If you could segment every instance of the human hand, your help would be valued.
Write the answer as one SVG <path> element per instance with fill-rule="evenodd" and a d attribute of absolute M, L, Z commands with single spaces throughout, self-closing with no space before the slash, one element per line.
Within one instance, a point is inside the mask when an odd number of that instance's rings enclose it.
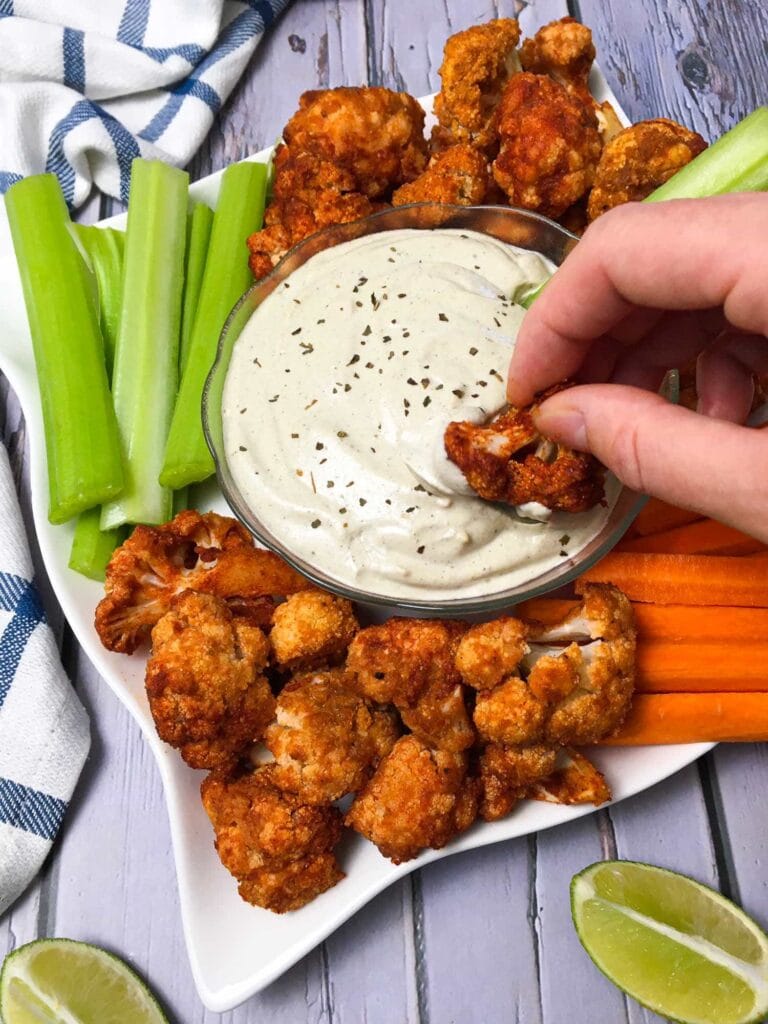
<path fill-rule="evenodd" d="M 653 204 L 631 204 L 614 209 L 593 223 L 525 317 L 510 366 L 507 397 L 515 405 L 527 404 L 537 392 L 569 376 L 584 384 L 553 396 L 542 404 L 534 420 L 542 433 L 574 448 L 591 451 L 628 486 L 719 519 L 768 541 L 768 431 L 743 426 L 754 398 L 753 374 L 768 374 L 768 195 L 756 193 Z M 672 406 L 655 393 L 667 370 L 697 359 L 698 411 Z"/>

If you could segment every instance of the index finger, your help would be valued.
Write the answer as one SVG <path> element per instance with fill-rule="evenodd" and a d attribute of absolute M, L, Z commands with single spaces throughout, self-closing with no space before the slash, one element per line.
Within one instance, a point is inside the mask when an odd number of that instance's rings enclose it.
<path fill-rule="evenodd" d="M 576 373 L 593 342 L 608 335 L 633 310 L 639 307 L 673 310 L 692 310 L 723 306 L 730 324 L 757 334 L 768 332 L 768 298 L 759 277 L 768 247 L 768 195 L 747 193 L 738 195 L 648 204 L 631 203 L 614 209 L 593 223 L 534 303 L 520 330 L 509 369 L 508 398 L 513 404 L 522 405 L 543 389 Z"/>

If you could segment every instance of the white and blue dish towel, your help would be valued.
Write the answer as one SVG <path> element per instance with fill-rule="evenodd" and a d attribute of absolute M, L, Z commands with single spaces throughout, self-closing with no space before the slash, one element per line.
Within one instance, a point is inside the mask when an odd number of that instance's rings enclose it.
<path fill-rule="evenodd" d="M 6 450 L 0 443 L 0 915 L 12 904 L 37 874 L 55 838 L 89 750 L 90 738 L 88 718 L 62 668 L 55 639 L 45 619 L 33 581 L 33 568 Z"/>
<path fill-rule="evenodd" d="M 85 201 L 93 185 L 107 194 L 127 202 L 131 160 L 140 155 L 184 167 L 196 151 L 262 37 L 289 0 L 0 0 L 0 194 L 21 177 L 50 170 L 58 175 L 68 204 L 73 208 Z"/>

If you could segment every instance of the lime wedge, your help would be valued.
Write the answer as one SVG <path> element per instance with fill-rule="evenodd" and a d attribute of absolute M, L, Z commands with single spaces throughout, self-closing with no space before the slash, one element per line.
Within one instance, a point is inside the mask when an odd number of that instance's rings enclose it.
<path fill-rule="evenodd" d="M 650 865 L 626 861 L 609 861 L 596 863 L 574 876 L 571 885 L 571 910 L 578 937 L 597 967 L 617 986 L 657 1014 L 684 1024 L 756 1024 L 768 1014 L 768 936 L 736 905 L 716 891 L 682 875 Z"/>
<path fill-rule="evenodd" d="M 3 1024 L 168 1024 L 167 1019 L 149 990 L 133 971 L 118 958 L 92 945 L 63 939 L 43 939 L 22 946 L 7 956 L 0 971 L 0 1019 Z"/>

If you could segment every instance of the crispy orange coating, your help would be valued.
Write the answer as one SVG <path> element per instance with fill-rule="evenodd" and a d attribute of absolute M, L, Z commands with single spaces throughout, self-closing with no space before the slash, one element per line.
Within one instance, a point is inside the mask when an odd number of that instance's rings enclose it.
<path fill-rule="evenodd" d="M 473 717 L 480 739 L 510 745 L 531 743 L 543 738 L 547 714 L 547 705 L 533 693 L 526 681 L 516 676 L 512 676 L 493 689 L 483 690 L 478 693 Z"/>
<path fill-rule="evenodd" d="M 317 590 L 295 593 L 275 609 L 270 637 L 270 641 L 276 662 L 280 667 L 291 671 L 302 670 L 336 663 L 344 659 L 348 647 L 359 628 L 351 602 L 331 594 Z"/>
<path fill-rule="evenodd" d="M 358 633 L 349 648 L 347 663 L 355 688 L 371 700 L 381 703 L 393 703 L 398 709 L 405 725 L 430 745 L 447 751 L 462 751 L 473 744 L 474 733 L 466 710 L 460 676 L 455 666 L 456 647 L 466 627 L 460 622 L 393 618 L 381 625 L 369 627 Z"/>
<path fill-rule="evenodd" d="M 233 519 L 211 512 L 203 514 L 187 509 L 160 527 L 137 526 L 128 540 L 114 551 L 106 571 L 105 596 L 96 608 L 95 627 L 103 645 L 110 650 L 130 654 L 148 637 L 152 628 L 169 609 L 173 596 L 187 589 L 216 595 L 227 600 L 236 613 L 256 625 L 269 625 L 275 607 L 271 597 L 287 595 L 313 586 L 272 552 L 255 548 L 251 535 Z"/>
<path fill-rule="evenodd" d="M 464 683 L 478 690 L 488 689 L 497 686 L 506 678 L 515 674 L 522 659 L 529 649 L 526 640 L 526 626 L 522 621 L 509 616 L 503 616 L 494 620 L 471 627 L 461 639 L 457 650 L 455 663 Z"/>
<path fill-rule="evenodd" d="M 582 197 L 592 185 L 601 150 L 601 142 L 594 110 L 583 103 L 563 86 L 549 77 L 524 72 L 511 77 L 495 113 L 501 147 L 492 167 L 494 178 L 512 204 L 556 218 Z"/>
<path fill-rule="evenodd" d="M 309 806 L 294 795 L 281 790 L 275 783 L 275 765 L 268 765 L 252 771 L 213 772 L 205 779 L 201 787 L 202 800 L 215 832 L 215 845 L 221 861 L 240 883 L 240 895 L 248 901 L 279 913 L 299 908 L 344 877 L 331 852 L 341 836 L 342 824 L 340 812 L 332 806 Z"/>
<path fill-rule="evenodd" d="M 439 122 L 437 140 L 448 139 L 454 142 L 466 142 L 485 150 L 492 149 L 497 138 L 493 117 L 495 108 L 510 76 L 520 69 L 515 48 L 521 33 L 516 19 L 496 19 L 455 34 L 447 40 L 440 69 L 441 89 L 434 102 L 434 112 Z"/>
<path fill-rule="evenodd" d="M 488 424 L 481 425 L 466 421 L 455 421 L 448 424 L 444 436 L 446 455 L 460 469 L 473 489 L 484 499 L 505 502 L 515 506 L 536 502 L 550 509 L 574 513 L 588 510 L 603 499 L 603 468 L 592 455 L 575 451 L 551 442 L 537 432 L 532 416 L 537 404 L 564 387 L 559 385 L 548 390 L 531 406 L 521 409 L 508 407 L 492 418 Z"/>
<path fill-rule="evenodd" d="M 400 187 L 392 195 L 392 205 L 397 206 L 413 203 L 427 202 L 460 205 L 478 205 L 485 202 L 489 192 L 491 181 L 488 161 L 484 154 L 470 144 L 456 144 L 432 156 L 427 169 L 413 181 Z"/>
<path fill-rule="evenodd" d="M 480 816 L 486 821 L 494 821 L 506 816 L 526 793 L 527 789 L 539 780 L 548 777 L 555 769 L 558 751 L 553 746 L 539 743 L 521 746 L 511 746 L 489 742 L 482 750 L 479 760 L 479 777 L 481 788 Z"/>
<path fill-rule="evenodd" d="M 261 737 L 274 714 L 275 702 L 268 682 L 262 674 L 268 659 L 269 650 L 266 638 L 260 629 L 234 617 L 225 601 L 212 595 L 185 591 L 173 599 L 170 610 L 152 630 L 152 652 L 146 667 L 146 690 L 152 715 L 160 738 L 179 749 L 184 760 L 194 768 L 214 769 L 234 762 L 244 750 Z"/>
<path fill-rule="evenodd" d="M 380 764 L 374 775 L 353 803 L 344 821 L 375 844 L 383 854 L 397 864 L 413 858 L 424 848 L 441 848 L 473 822 L 477 814 L 478 786 L 476 780 L 466 778 L 467 758 L 465 754 L 429 749 L 413 734 L 400 739 Z"/>
<path fill-rule="evenodd" d="M 423 133 L 425 114 L 413 96 L 381 87 L 341 87 L 306 92 L 300 97 L 299 108 L 286 125 L 282 135 L 291 152 L 311 154 L 353 174 L 358 191 L 371 199 L 381 198 L 391 189 L 412 180 L 420 174 L 427 162 L 427 148 Z"/>
<path fill-rule="evenodd" d="M 593 186 L 588 202 L 588 218 L 593 220 L 617 205 L 642 200 L 705 149 L 707 144 L 702 136 L 669 119 L 659 118 L 637 123 L 623 130 L 607 143 L 598 163 Z"/>
<path fill-rule="evenodd" d="M 328 803 L 360 789 L 380 760 L 392 747 L 400 734 L 394 711 L 376 707 L 347 687 L 348 680 L 343 669 L 297 675 L 282 690 L 277 700 L 276 720 L 267 730 L 265 742 L 277 761 L 273 778 L 282 788 L 298 793 L 308 804 Z"/>
<path fill-rule="evenodd" d="M 595 51 L 591 30 L 571 17 L 565 17 L 541 27 L 533 38 L 525 40 L 520 49 L 520 62 L 525 71 L 548 76 L 583 98 L 591 99 L 588 86 L 589 73 L 595 58 Z"/>
<path fill-rule="evenodd" d="M 602 773 L 582 754 L 569 748 L 559 752 L 557 765 L 550 774 L 527 785 L 525 792 L 526 797 L 553 803 L 570 805 L 577 804 L 592 804 L 598 806 L 610 800 L 612 793 Z"/>

